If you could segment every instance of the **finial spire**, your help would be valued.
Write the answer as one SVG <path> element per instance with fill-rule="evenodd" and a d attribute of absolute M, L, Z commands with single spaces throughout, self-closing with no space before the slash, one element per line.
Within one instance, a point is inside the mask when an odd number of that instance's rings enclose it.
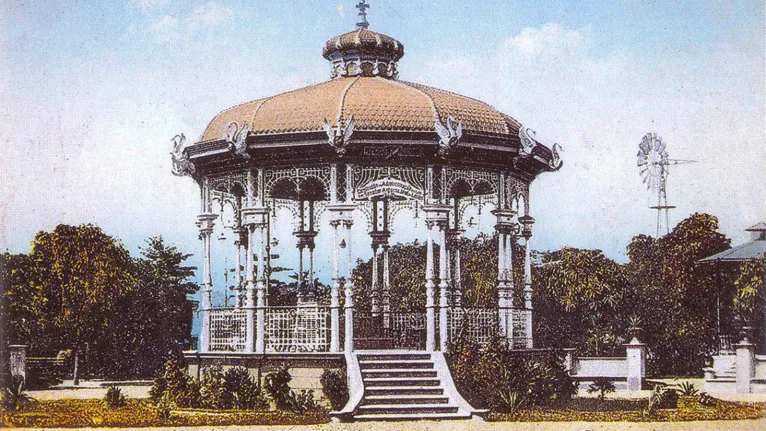
<path fill-rule="evenodd" d="M 355 6 L 359 11 L 358 16 L 359 14 L 360 20 L 356 25 L 361 29 L 366 29 L 370 26 L 367 20 L 367 14 L 366 10 L 371 6 L 365 2 L 367 0 L 362 0 Z"/>

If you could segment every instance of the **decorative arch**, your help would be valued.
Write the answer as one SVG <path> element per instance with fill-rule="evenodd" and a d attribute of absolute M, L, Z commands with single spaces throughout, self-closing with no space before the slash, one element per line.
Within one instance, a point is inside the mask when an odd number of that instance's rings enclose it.
<path fill-rule="evenodd" d="M 321 193 L 322 199 L 316 200 L 324 200 L 329 196 L 330 184 L 330 170 L 329 166 L 314 168 L 298 168 L 275 170 L 269 170 L 264 173 L 264 194 L 266 198 L 291 199 L 287 191 L 291 189 L 295 190 L 295 197 L 299 199 L 299 193 L 303 190 L 312 189 L 321 189 Z M 313 196 L 320 196 L 319 191 Z M 278 193 L 275 196 L 275 187 Z M 292 186 L 288 185 L 292 182 Z"/>

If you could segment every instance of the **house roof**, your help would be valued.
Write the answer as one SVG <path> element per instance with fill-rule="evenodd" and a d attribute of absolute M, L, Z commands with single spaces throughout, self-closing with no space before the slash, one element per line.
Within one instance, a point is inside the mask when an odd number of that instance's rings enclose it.
<path fill-rule="evenodd" d="M 766 223 L 761 222 L 745 230 L 748 231 L 761 233 L 758 239 L 729 249 L 699 260 L 699 262 L 716 262 L 720 261 L 727 262 L 741 262 L 763 257 L 766 253 Z"/>

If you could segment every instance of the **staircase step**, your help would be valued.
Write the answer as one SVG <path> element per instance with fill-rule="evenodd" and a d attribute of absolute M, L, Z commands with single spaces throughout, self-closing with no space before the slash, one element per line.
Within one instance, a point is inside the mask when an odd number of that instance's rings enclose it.
<path fill-rule="evenodd" d="M 395 368 L 390 368 L 388 369 L 384 369 L 362 370 L 362 378 L 367 377 L 437 377 L 437 370 L 426 370 Z"/>
<path fill-rule="evenodd" d="M 438 420 L 461 419 L 467 419 L 471 417 L 470 413 L 457 412 L 455 413 L 431 413 L 409 414 L 362 414 L 354 415 L 354 419 L 360 421 L 404 421 L 427 420 Z"/>
<path fill-rule="evenodd" d="M 448 413 L 457 413 L 458 407 L 453 405 L 437 404 L 381 404 L 377 405 L 363 405 L 357 408 L 358 414 L 409 414 Z"/>
<path fill-rule="evenodd" d="M 434 369 L 433 361 L 429 360 L 399 360 L 395 361 L 383 360 L 359 360 L 359 366 L 362 371 L 370 369 L 382 369 L 391 367 L 393 365 L 401 366 L 402 368 L 417 369 Z"/>
<path fill-rule="evenodd" d="M 396 361 L 419 360 L 431 360 L 431 354 L 426 353 L 422 354 L 417 354 L 402 353 L 398 354 L 359 354 L 357 358 L 361 361 L 366 361 L 370 360 L 377 361 Z"/>
<path fill-rule="evenodd" d="M 363 377 L 363 382 L 366 388 L 374 386 L 439 386 L 441 382 L 438 377 Z"/>
<path fill-rule="evenodd" d="M 397 404 L 449 404 L 449 397 L 441 395 L 419 394 L 396 394 L 392 395 L 364 395 L 363 405 Z"/>
<path fill-rule="evenodd" d="M 400 386 L 390 386 L 368 387 L 365 388 L 365 396 L 370 395 L 396 395 L 400 396 L 415 395 L 443 395 L 444 391 L 442 387 L 426 386 L 409 386 L 404 385 Z"/>

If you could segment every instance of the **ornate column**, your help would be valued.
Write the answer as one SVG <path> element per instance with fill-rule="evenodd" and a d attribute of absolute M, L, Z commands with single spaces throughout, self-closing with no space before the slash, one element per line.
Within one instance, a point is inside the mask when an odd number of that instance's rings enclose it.
<path fill-rule="evenodd" d="M 353 344 L 354 335 L 353 326 L 354 304 L 353 300 L 352 263 L 352 245 L 351 228 L 353 224 L 353 219 L 349 218 L 343 221 L 345 246 L 347 250 L 347 265 L 345 277 L 344 290 L 345 297 L 344 316 L 345 341 L 344 346 L 345 352 L 349 353 L 353 351 Z"/>
<path fill-rule="evenodd" d="M 248 172 L 247 185 L 247 207 L 241 210 L 243 223 L 248 229 L 248 244 L 246 276 L 247 283 L 246 292 L 247 339 L 246 346 L 246 351 L 250 352 L 263 353 L 265 346 L 265 300 L 266 278 L 265 264 L 266 254 L 265 249 L 267 240 L 266 233 L 268 226 L 269 209 L 264 205 L 263 192 L 263 170 L 259 168 L 256 175 L 252 170 Z M 254 268 L 257 255 L 257 275 Z"/>
<path fill-rule="evenodd" d="M 236 299 L 235 308 L 241 308 L 244 304 L 242 300 L 242 291 L 245 280 L 242 273 L 242 254 L 243 248 L 247 249 L 247 243 L 249 234 L 247 229 L 243 228 L 241 225 L 232 230 L 236 237 L 234 242 L 236 249 L 236 258 L 235 262 L 236 268 L 235 270 L 236 274 Z"/>
<path fill-rule="evenodd" d="M 434 276 L 433 261 L 433 229 L 435 225 L 435 221 L 427 220 L 426 222 L 428 231 L 427 242 L 427 249 L 426 272 L 425 276 L 426 280 L 425 286 L 426 290 L 426 351 L 434 351 L 435 336 L 434 293 L 434 284 L 433 280 Z"/>
<path fill-rule="evenodd" d="M 355 206 L 352 202 L 352 192 L 351 181 L 352 169 L 346 165 L 345 184 L 338 180 L 337 170 L 340 168 L 336 165 L 331 165 L 330 204 L 326 207 L 330 214 L 330 223 L 334 230 L 333 265 L 333 284 L 331 290 L 331 322 L 330 349 L 332 353 L 340 351 L 339 322 L 339 298 L 341 285 L 339 280 L 344 279 L 344 330 L 345 334 L 344 345 L 344 351 L 349 352 L 353 351 L 353 284 L 351 278 L 352 262 L 350 229 L 353 224 L 353 213 Z M 338 189 L 345 188 L 345 202 L 338 202 Z M 341 272 L 341 263 L 346 260 L 346 270 Z M 341 256 L 342 252 L 347 252 L 347 255 Z"/>
<path fill-rule="evenodd" d="M 508 278 L 509 270 L 509 260 L 512 260 L 512 249 L 508 246 L 512 228 L 511 220 L 515 214 L 513 211 L 505 209 L 497 209 L 492 212 L 497 218 L 497 222 L 495 228 L 498 234 L 498 282 L 497 286 L 498 292 L 498 314 L 500 335 L 504 337 L 511 343 L 511 347 L 513 347 L 513 333 L 512 329 L 513 325 L 512 316 L 510 309 L 512 306 L 512 277 Z"/>
<path fill-rule="evenodd" d="M 198 217 L 197 225 L 199 229 L 199 237 L 202 241 L 203 247 L 203 283 L 201 307 L 202 313 L 202 322 L 200 334 L 200 352 L 206 352 L 210 351 L 211 328 L 210 327 L 210 313 L 212 309 L 212 279 L 211 256 L 211 238 L 213 233 L 214 221 L 218 216 L 212 213 L 212 207 L 209 184 L 206 177 L 203 181 L 201 189 L 201 213 Z"/>
<path fill-rule="evenodd" d="M 447 309 L 446 298 L 448 286 L 446 271 L 445 230 L 450 206 L 436 204 L 424 206 L 424 211 L 426 215 L 426 223 L 428 228 L 427 247 L 426 276 L 426 351 L 433 351 L 436 347 L 436 318 L 435 309 L 437 305 L 435 300 L 434 267 L 434 248 L 433 244 L 434 228 L 439 228 L 440 251 L 439 262 L 439 275 L 440 279 L 439 286 L 439 333 L 441 338 L 439 346 L 446 348 L 447 332 L 447 320 L 446 315 Z"/>
<path fill-rule="evenodd" d="M 524 296 L 526 347 L 533 348 L 533 330 L 532 313 L 533 315 L 532 296 L 533 292 L 532 288 L 531 265 L 531 256 L 530 239 L 532 235 L 532 227 L 535 221 L 531 216 L 527 215 L 518 218 L 523 227 L 522 235 L 525 239 L 525 252 L 524 275 Z"/>
<path fill-rule="evenodd" d="M 448 300 L 449 290 L 447 266 L 447 249 L 446 232 L 447 226 L 446 221 L 438 224 L 440 239 L 439 268 L 439 329 L 440 351 L 447 352 L 448 342 Z"/>
<path fill-rule="evenodd" d="M 372 271 L 371 294 L 371 311 L 373 316 L 378 316 L 380 308 L 379 304 L 380 300 L 379 284 L 378 280 L 379 276 L 378 271 L 379 255 L 378 250 L 379 248 L 377 243 L 373 237 L 372 246 L 373 253 L 372 264 Z"/>
<path fill-rule="evenodd" d="M 330 347 L 330 352 L 336 353 L 340 351 L 339 344 L 339 292 L 340 268 L 339 251 L 340 247 L 339 230 L 340 220 L 333 220 L 329 222 L 333 230 L 334 241 L 333 252 L 333 282 L 331 288 L 331 301 L 330 305 L 331 309 Z"/>
<path fill-rule="evenodd" d="M 383 259 L 383 293 L 382 297 L 383 317 L 383 322 L 384 328 L 390 328 L 391 307 L 390 298 L 390 282 L 389 259 L 389 245 L 387 242 L 382 246 L 383 252 L 382 251 Z"/>

